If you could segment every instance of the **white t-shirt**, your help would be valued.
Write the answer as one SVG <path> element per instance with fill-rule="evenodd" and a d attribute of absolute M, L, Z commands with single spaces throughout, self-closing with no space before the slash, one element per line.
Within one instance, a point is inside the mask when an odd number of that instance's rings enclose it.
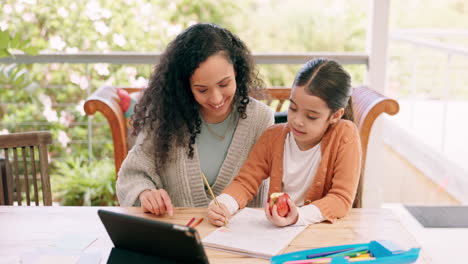
<path fill-rule="evenodd" d="M 296 142 L 291 131 L 287 136 L 284 144 L 283 163 L 283 178 L 282 182 L 283 186 L 282 190 L 288 194 L 293 202 L 298 206 L 299 216 L 298 220 L 295 225 L 306 225 L 320 222 L 325 220 L 319 209 L 314 205 L 304 205 L 304 198 L 308 189 L 312 183 L 321 160 L 321 143 L 306 151 L 301 151 Z M 227 207 L 231 214 L 235 213 L 239 208 L 237 201 L 231 196 L 227 194 L 222 194 L 217 198 L 220 203 L 224 203 Z"/>
<path fill-rule="evenodd" d="M 325 220 L 319 209 L 314 205 L 308 205 L 304 206 L 304 198 L 314 179 L 322 157 L 321 150 L 321 142 L 312 148 L 304 151 L 300 150 L 294 137 L 291 131 L 289 132 L 285 140 L 283 158 L 283 177 L 282 182 L 283 186 L 282 191 L 288 193 L 291 199 L 299 208 L 299 218 L 296 225 L 311 224 Z"/>

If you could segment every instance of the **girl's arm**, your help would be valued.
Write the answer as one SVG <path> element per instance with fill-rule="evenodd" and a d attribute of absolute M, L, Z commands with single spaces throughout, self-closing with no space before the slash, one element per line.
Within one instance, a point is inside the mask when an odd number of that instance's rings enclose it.
<path fill-rule="evenodd" d="M 231 196 L 225 193 L 223 193 L 217 197 L 218 202 L 224 204 L 231 215 L 232 215 L 239 210 L 239 205 L 237 201 Z M 211 201 L 210 204 L 214 202 L 212 201 Z"/>
<path fill-rule="evenodd" d="M 223 191 L 223 194 L 228 194 L 236 200 L 240 208 L 244 208 L 246 205 L 257 193 L 262 181 L 268 178 L 270 174 L 271 164 L 271 146 L 273 138 L 273 130 L 267 130 L 262 135 L 252 149 L 246 161 L 241 169 L 230 185 Z"/>
<path fill-rule="evenodd" d="M 333 170 L 332 187 L 323 198 L 315 201 L 312 204 L 318 207 L 326 220 L 332 222 L 338 218 L 344 217 L 348 213 L 352 206 L 356 193 L 361 170 L 361 159 L 362 153 L 360 140 L 358 131 L 354 124 L 345 124 L 340 128 L 343 135 L 337 138 L 340 142 L 336 159 L 334 163 L 334 168 L 327 168 Z"/>
<path fill-rule="evenodd" d="M 311 204 L 296 208 L 298 211 L 298 219 L 295 225 L 308 225 L 320 222 L 326 220 L 318 207 L 312 204 Z"/>
<path fill-rule="evenodd" d="M 233 214 L 240 208 L 244 208 L 251 199 L 256 195 L 263 180 L 267 178 L 270 174 L 271 162 L 269 145 L 267 143 L 272 141 L 268 135 L 271 130 L 267 130 L 259 139 L 252 149 L 246 161 L 235 178 L 217 198 L 220 205 L 219 207 L 214 204 L 214 201 L 210 201 L 207 214 L 209 222 L 216 226 L 222 226 L 224 222 L 229 220 L 232 214 Z"/>

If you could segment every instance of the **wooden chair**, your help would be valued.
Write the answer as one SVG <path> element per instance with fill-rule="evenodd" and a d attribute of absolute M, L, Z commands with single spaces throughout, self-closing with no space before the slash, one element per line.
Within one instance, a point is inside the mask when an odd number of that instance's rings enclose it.
<path fill-rule="evenodd" d="M 92 115 L 100 111 L 107 119 L 111 128 L 114 145 L 115 168 L 117 173 L 126 156 L 129 148 L 127 141 L 128 136 L 125 118 L 119 104 L 119 99 L 116 92 L 116 87 L 105 86 L 98 89 L 85 101 L 84 108 L 87 115 Z M 354 88 L 352 96 L 353 100 L 353 107 L 355 118 L 355 122 L 359 130 L 360 134 L 363 153 L 362 164 L 363 172 L 366 159 L 368 141 L 372 126 L 376 118 L 382 113 L 393 115 L 397 114 L 399 110 L 399 106 L 398 102 L 383 95 L 364 86 Z M 276 112 L 282 111 L 283 105 L 289 100 L 290 92 L 290 88 L 268 88 L 266 104 L 271 105 L 276 104 Z M 362 174 L 361 176 L 354 207 L 361 207 L 362 199 L 362 190 L 364 178 Z M 130 93 L 143 91 L 142 89 L 136 88 L 123 88 Z"/>
<path fill-rule="evenodd" d="M 39 196 L 38 189 L 42 189 L 42 196 L 43 204 L 47 206 L 52 205 L 52 199 L 50 181 L 48 170 L 48 145 L 52 143 L 52 137 L 50 132 L 43 131 L 35 132 L 16 133 L 4 135 L 0 135 L 0 155 L 2 155 L 1 149 L 3 149 L 3 162 L 0 163 L 0 205 L 13 205 L 16 200 L 18 205 L 23 205 L 23 198 L 28 206 L 34 201 L 35 205 L 39 205 Z M 18 154 L 20 149 L 21 155 Z M 36 149 L 38 154 L 36 155 Z"/>

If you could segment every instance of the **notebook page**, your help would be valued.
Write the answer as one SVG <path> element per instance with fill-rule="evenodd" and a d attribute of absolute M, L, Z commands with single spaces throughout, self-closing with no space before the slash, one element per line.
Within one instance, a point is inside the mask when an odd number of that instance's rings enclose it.
<path fill-rule="evenodd" d="M 264 214 L 263 210 L 249 208 L 245 208 L 234 216 L 229 222 L 228 228 L 220 227 L 204 238 L 202 239 L 203 245 L 208 248 L 225 250 L 234 253 L 269 259 L 270 257 L 280 253 L 284 249 L 285 249 L 294 238 L 308 226 L 299 226 L 277 227 L 268 221 Z"/>

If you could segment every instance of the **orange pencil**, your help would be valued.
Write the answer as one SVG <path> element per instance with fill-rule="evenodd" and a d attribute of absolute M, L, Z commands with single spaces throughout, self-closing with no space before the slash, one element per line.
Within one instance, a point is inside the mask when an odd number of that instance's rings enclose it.
<path fill-rule="evenodd" d="M 190 227 L 194 228 L 200 224 L 204 219 L 205 218 L 201 218 Z"/>
<path fill-rule="evenodd" d="M 188 227 L 192 224 L 195 219 L 195 217 L 191 217 L 193 218 L 185 225 Z"/>

